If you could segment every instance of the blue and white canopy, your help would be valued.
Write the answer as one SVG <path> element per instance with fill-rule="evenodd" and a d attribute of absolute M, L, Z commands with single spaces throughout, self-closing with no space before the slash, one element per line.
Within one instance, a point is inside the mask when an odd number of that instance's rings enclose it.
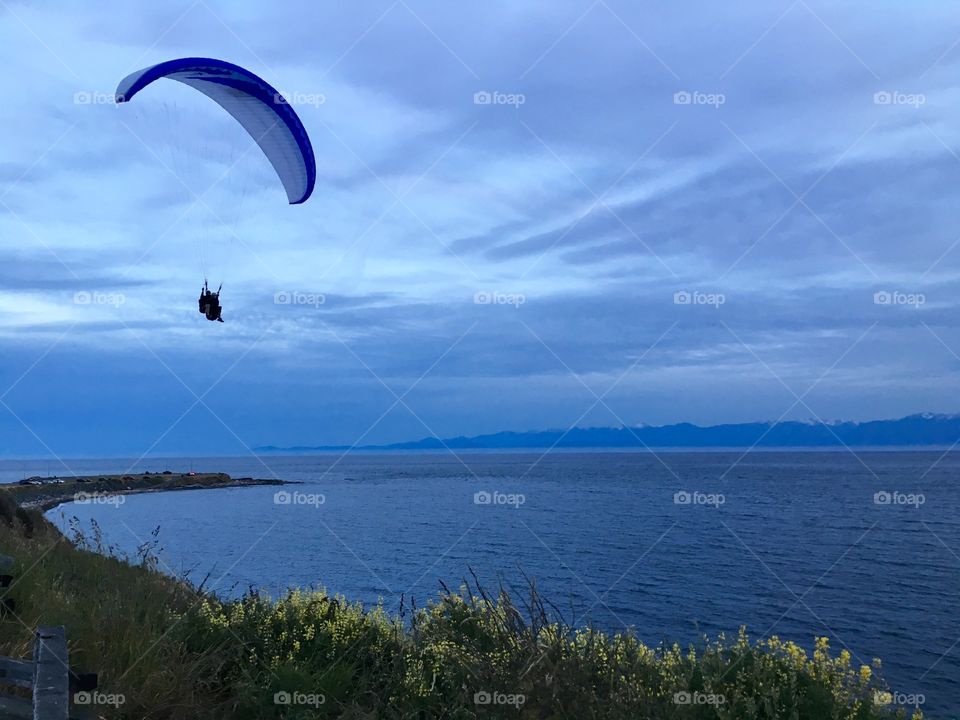
<path fill-rule="evenodd" d="M 309 137 L 299 117 L 278 91 L 258 76 L 239 66 L 220 60 L 205 58 L 182 58 L 161 63 L 130 74 L 120 82 L 116 92 L 116 103 L 128 102 L 141 90 L 160 78 L 176 80 L 202 92 L 220 105 L 243 126 L 261 149 L 274 168 L 285 189 L 291 204 L 303 203 L 309 198 L 314 188 L 316 177 L 315 157 Z"/>

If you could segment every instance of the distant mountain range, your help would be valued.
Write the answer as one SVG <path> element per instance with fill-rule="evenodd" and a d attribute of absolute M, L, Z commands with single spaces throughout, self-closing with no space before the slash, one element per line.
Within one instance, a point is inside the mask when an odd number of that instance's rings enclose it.
<path fill-rule="evenodd" d="M 944 415 L 922 414 L 891 420 L 825 423 L 815 422 L 796 422 L 727 424 L 703 427 L 687 423 L 663 426 L 647 426 L 515 432 L 503 432 L 472 437 L 457 437 L 442 439 L 430 437 L 419 440 L 385 445 L 345 446 L 283 447 L 267 446 L 256 449 L 261 452 L 300 453 L 355 450 L 369 451 L 424 450 L 453 449 L 457 450 L 528 449 L 560 448 L 564 449 L 683 448 L 779 448 L 910 447 L 952 446 L 960 440 L 960 415 Z"/>

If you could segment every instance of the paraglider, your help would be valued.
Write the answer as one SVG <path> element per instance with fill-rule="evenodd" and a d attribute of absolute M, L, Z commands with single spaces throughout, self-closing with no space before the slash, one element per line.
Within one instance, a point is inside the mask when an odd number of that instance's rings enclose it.
<path fill-rule="evenodd" d="M 162 78 L 175 80 L 199 91 L 217 103 L 243 127 L 258 146 L 272 166 L 285 191 L 290 205 L 302 204 L 312 195 L 316 179 L 316 163 L 310 139 L 299 117 L 284 97 L 262 78 L 239 66 L 217 59 L 192 57 L 172 60 L 148 67 L 130 74 L 119 83 L 115 99 L 118 104 L 129 102 L 143 89 Z M 211 293 L 205 283 L 199 306 L 209 321 L 223 321 L 220 317 L 219 291 Z"/>
<path fill-rule="evenodd" d="M 220 292 L 222 288 L 222 284 L 215 293 L 210 292 L 206 279 L 201 290 L 199 300 L 199 309 L 200 313 L 205 315 L 206 319 L 210 321 L 215 321 L 224 322 L 221 317 L 222 309 L 219 300 Z"/>

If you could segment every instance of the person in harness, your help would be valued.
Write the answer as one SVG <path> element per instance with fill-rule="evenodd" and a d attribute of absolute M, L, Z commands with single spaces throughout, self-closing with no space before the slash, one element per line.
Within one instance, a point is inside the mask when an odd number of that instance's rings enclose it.
<path fill-rule="evenodd" d="M 224 322 L 221 316 L 222 308 L 220 304 L 219 297 L 222 286 L 214 293 L 209 290 L 206 279 L 199 298 L 199 312 L 204 315 L 210 321 L 215 321 Z"/>

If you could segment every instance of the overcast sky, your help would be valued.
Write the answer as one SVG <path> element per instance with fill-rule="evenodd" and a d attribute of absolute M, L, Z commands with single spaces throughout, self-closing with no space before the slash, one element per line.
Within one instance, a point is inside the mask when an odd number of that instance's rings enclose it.
<path fill-rule="evenodd" d="M 373 443 L 504 430 L 791 419 L 867 419 L 958 410 L 960 215 L 960 21 L 953 3 L 706 2 L 660 3 L 613 0 L 510 0 L 470 4 L 423 0 L 273 3 L 205 0 L 157 3 L 0 0 L 0 132 L 0 453 L 10 456 L 140 455 L 144 453 L 244 453 L 258 445 Z M 218 57 L 250 68 L 288 96 L 311 135 L 318 166 L 317 190 L 304 206 L 290 206 L 271 166 L 240 127 L 209 99 L 176 82 L 160 81 L 120 108 L 111 103 L 118 80 L 133 70 L 183 55 Z M 225 324 L 208 323 L 195 308 L 204 273 L 223 288 Z"/>

